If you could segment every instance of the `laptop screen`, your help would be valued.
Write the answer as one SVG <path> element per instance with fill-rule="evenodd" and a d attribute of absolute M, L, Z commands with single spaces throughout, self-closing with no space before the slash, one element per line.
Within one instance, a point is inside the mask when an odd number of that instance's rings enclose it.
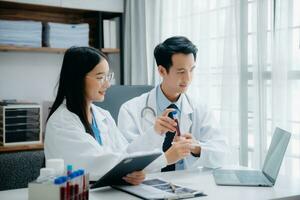
<path fill-rule="evenodd" d="M 291 135 L 290 133 L 283 130 L 279 128 L 276 128 L 274 135 L 273 135 L 271 143 L 267 154 L 264 162 L 263 169 L 264 174 L 268 176 L 268 178 L 271 178 L 273 183 L 274 183 L 278 175 L 281 165 L 283 158 L 289 142 Z"/>

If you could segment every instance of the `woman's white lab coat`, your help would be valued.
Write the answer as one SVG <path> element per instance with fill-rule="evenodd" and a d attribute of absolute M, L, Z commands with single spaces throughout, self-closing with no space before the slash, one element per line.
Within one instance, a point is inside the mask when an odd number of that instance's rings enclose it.
<path fill-rule="evenodd" d="M 190 98 L 183 94 L 180 122 L 179 121 L 181 133 L 189 132 L 201 145 L 201 157 L 195 157 L 191 155 L 185 158 L 185 168 L 191 168 L 201 166 L 213 168 L 219 167 L 223 165 L 225 156 L 227 152 L 227 142 L 226 138 L 219 129 L 217 124 L 208 108 L 205 106 L 197 104 Z M 148 135 L 149 138 L 152 138 L 147 145 L 136 145 L 135 147 L 137 151 L 153 149 L 154 148 L 162 148 L 163 141 L 165 136 L 159 136 L 154 130 L 155 117 L 152 111 L 149 109 L 144 110 L 142 115 L 142 111 L 146 106 L 146 105 L 152 108 L 156 111 L 156 91 L 157 87 L 151 90 L 151 91 L 140 96 L 132 99 L 123 104 L 120 109 L 118 119 L 118 127 L 123 133 L 126 139 L 130 142 L 134 142 L 142 135 Z M 148 104 L 146 103 L 148 97 Z"/>
<path fill-rule="evenodd" d="M 46 159 L 56 158 L 60 158 L 64 159 L 66 165 L 71 163 L 75 169 L 82 168 L 89 172 L 91 180 L 96 180 L 99 178 L 112 168 L 122 158 L 128 155 L 128 153 L 136 152 L 133 147 L 131 149 L 135 151 L 130 151 L 128 147 L 136 144 L 132 144 L 128 145 L 128 143 L 119 130 L 109 112 L 94 105 L 91 106 L 93 112 L 95 116 L 97 125 L 100 130 L 101 138 L 103 143 L 102 147 L 90 134 L 87 134 L 84 127 L 78 116 L 67 109 L 65 104 L 63 104 L 52 114 L 47 123 L 45 137 L 45 153 Z M 166 165 L 166 160 L 164 156 L 160 156 L 153 164 L 154 168 L 159 168 Z M 137 142 L 141 142 L 145 141 L 145 137 L 141 137 Z"/>

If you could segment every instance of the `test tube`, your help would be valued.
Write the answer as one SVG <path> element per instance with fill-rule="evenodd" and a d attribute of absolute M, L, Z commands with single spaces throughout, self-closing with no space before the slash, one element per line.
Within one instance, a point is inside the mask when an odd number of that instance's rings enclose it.
<path fill-rule="evenodd" d="M 79 196 L 80 184 L 81 183 L 80 180 L 80 171 L 77 170 L 75 173 L 76 173 L 75 182 L 75 200 L 79 200 Z"/>
<path fill-rule="evenodd" d="M 60 188 L 60 200 L 65 200 L 66 198 L 66 183 L 68 179 L 68 177 L 66 176 L 62 176 L 60 177 L 59 177 L 54 180 L 54 184 L 59 186 Z"/>
<path fill-rule="evenodd" d="M 176 126 L 176 132 L 177 136 L 181 136 L 181 134 L 179 125 L 179 121 L 178 112 L 177 111 L 174 111 L 172 112 L 174 120 L 175 121 L 177 125 Z"/>
<path fill-rule="evenodd" d="M 75 200 L 76 198 L 76 185 L 77 185 L 77 188 L 78 186 L 78 184 L 77 184 L 76 183 L 76 182 L 75 178 L 77 177 L 77 173 L 75 171 L 73 172 L 68 176 L 70 181 L 69 183 L 70 193 L 70 199 Z"/>
<path fill-rule="evenodd" d="M 81 190 L 82 190 L 81 188 L 83 184 L 82 183 L 82 177 L 81 179 L 83 172 L 83 170 L 78 170 L 73 172 L 72 172 L 69 177 L 70 177 L 71 181 L 70 188 L 71 186 L 71 199 L 78 200 L 79 200 L 81 195 L 80 194 Z"/>
<path fill-rule="evenodd" d="M 84 199 L 87 200 L 89 199 L 89 175 L 85 173 L 84 172 L 83 181 L 84 195 Z"/>
<path fill-rule="evenodd" d="M 72 165 L 67 165 L 67 176 L 69 176 L 72 172 L 72 167 L 73 169 Z"/>
<path fill-rule="evenodd" d="M 78 171 L 79 175 L 78 179 L 79 177 L 79 200 L 85 199 L 84 198 L 84 190 L 85 192 L 84 187 L 85 187 L 84 184 L 84 171 L 83 169 L 79 169 Z"/>
<path fill-rule="evenodd" d="M 68 179 L 66 186 L 66 199 L 69 200 L 71 199 L 71 195 L 70 194 L 71 191 L 70 188 L 71 190 L 70 186 L 70 182 Z M 72 172 L 72 165 L 67 165 L 67 176 L 69 176 Z"/>

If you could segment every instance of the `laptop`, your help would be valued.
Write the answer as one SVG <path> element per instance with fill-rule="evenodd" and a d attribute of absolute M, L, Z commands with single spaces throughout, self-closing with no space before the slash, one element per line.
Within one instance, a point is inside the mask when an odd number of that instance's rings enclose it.
<path fill-rule="evenodd" d="M 264 161 L 263 168 L 262 170 L 240 170 L 220 169 L 214 170 L 213 174 L 215 181 L 217 185 L 243 186 L 254 186 L 271 187 L 274 185 L 280 169 L 282 161 L 288 145 L 291 135 L 292 134 L 288 132 L 279 128 L 276 128 L 268 151 L 266 157 Z"/>

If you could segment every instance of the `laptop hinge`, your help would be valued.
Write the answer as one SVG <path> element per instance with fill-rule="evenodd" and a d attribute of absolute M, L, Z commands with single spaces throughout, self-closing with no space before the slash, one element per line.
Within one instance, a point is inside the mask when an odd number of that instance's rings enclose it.
<path fill-rule="evenodd" d="M 274 185 L 275 184 L 275 180 L 273 178 L 263 171 L 262 172 L 267 179 Z"/>

